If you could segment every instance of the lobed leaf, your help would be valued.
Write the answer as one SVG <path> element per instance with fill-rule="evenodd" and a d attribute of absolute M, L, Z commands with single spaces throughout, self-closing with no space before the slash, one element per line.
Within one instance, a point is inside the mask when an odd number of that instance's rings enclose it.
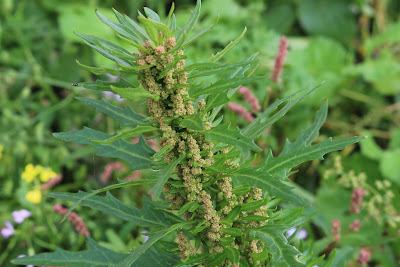
<path fill-rule="evenodd" d="M 255 138 L 258 136 L 270 126 L 283 116 L 296 104 L 306 96 L 323 84 L 321 84 L 313 88 L 302 95 L 293 101 L 290 101 L 282 108 L 273 115 L 269 116 L 275 109 L 283 103 L 291 99 L 299 93 L 304 91 L 304 89 L 286 97 L 278 100 L 273 103 L 268 109 L 263 112 L 253 121 L 246 127 L 242 130 L 242 134 L 251 138 Z"/>
<path fill-rule="evenodd" d="M 140 125 L 142 126 L 138 126 L 133 129 L 130 129 L 119 132 L 118 134 L 111 137 L 105 140 L 93 140 L 91 141 L 96 143 L 103 144 L 109 144 L 115 142 L 116 140 L 128 137 L 135 137 L 139 136 L 144 133 L 149 132 L 160 130 L 157 128 L 152 126 L 146 125 Z"/>
<path fill-rule="evenodd" d="M 284 236 L 284 232 L 290 229 L 287 225 L 267 225 L 251 230 L 249 234 L 251 238 L 263 241 L 268 250 L 270 251 L 273 256 L 271 265 L 278 267 L 286 267 L 288 266 L 295 267 L 306 266 L 299 261 L 298 257 L 301 253 L 296 249 L 292 246 L 288 244 L 286 237 Z"/>
<path fill-rule="evenodd" d="M 240 36 L 233 41 L 230 42 L 223 50 L 219 52 L 215 55 L 214 55 L 210 58 L 209 62 L 213 63 L 216 62 L 232 49 L 243 37 L 247 30 L 247 28 L 246 26 Z"/>
<path fill-rule="evenodd" d="M 162 190 L 164 186 L 164 185 L 170 177 L 176 166 L 181 162 L 184 157 L 183 153 L 179 158 L 174 161 L 166 166 L 166 167 L 160 170 L 159 169 L 159 174 L 158 176 L 156 185 L 153 187 L 151 191 L 153 195 L 153 199 L 154 201 L 158 201 Z"/>
<path fill-rule="evenodd" d="M 260 152 L 261 150 L 254 142 L 254 140 L 243 135 L 241 133 L 239 129 L 231 130 L 229 128 L 229 124 L 223 124 L 205 132 L 205 136 L 207 140 L 215 141 L 219 141 L 228 144 L 246 149 L 250 149 L 257 152 Z"/>
<path fill-rule="evenodd" d="M 285 183 L 278 178 L 280 177 L 273 176 L 266 172 L 258 169 L 254 167 L 248 167 L 232 174 L 232 179 L 235 186 L 246 184 L 250 184 L 253 188 L 260 188 L 267 191 L 271 196 L 281 197 L 290 201 L 297 205 L 302 206 L 306 206 L 308 203 L 292 192 L 292 188 Z"/>
<path fill-rule="evenodd" d="M 122 126 L 131 127 L 135 127 L 139 125 L 143 125 L 149 123 L 145 121 L 145 117 L 136 113 L 129 107 L 125 109 L 115 106 L 110 103 L 104 99 L 100 100 L 91 99 L 82 97 L 77 97 L 75 98 L 91 106 L 95 107 L 97 111 L 108 115 L 118 121 Z"/>
<path fill-rule="evenodd" d="M 224 92 L 232 88 L 234 88 L 259 79 L 264 78 L 262 77 L 235 77 L 237 78 L 232 78 L 224 80 L 221 80 L 204 88 L 199 87 L 191 88 L 189 91 L 190 96 L 193 97 L 197 97 L 201 95 L 215 94 Z"/>
<path fill-rule="evenodd" d="M 151 157 L 155 154 L 155 151 L 147 145 L 143 138 L 140 138 L 139 143 L 135 144 L 131 144 L 120 139 L 110 144 L 100 144 L 92 142 L 91 139 L 102 140 L 106 140 L 112 136 L 86 127 L 84 129 L 75 131 L 60 133 L 54 133 L 53 135 L 57 138 L 66 141 L 73 141 L 79 144 L 88 144 L 97 148 L 99 152 L 97 155 L 114 158 L 119 158 L 125 161 L 129 164 L 131 170 L 135 170 L 151 168 L 154 164 Z"/>
<path fill-rule="evenodd" d="M 154 95 L 152 94 L 141 86 L 137 87 L 130 87 L 132 88 L 126 87 L 118 87 L 111 85 L 111 90 L 115 93 L 121 96 L 121 97 L 134 102 L 139 100 L 142 98 L 150 98 L 156 101 L 160 100 L 158 95 Z"/>
<path fill-rule="evenodd" d="M 186 128 L 193 130 L 204 130 L 202 115 L 198 113 L 192 115 L 190 115 L 183 119 L 179 124 L 181 127 Z"/>
<path fill-rule="evenodd" d="M 68 193 L 64 192 L 60 193 L 49 193 L 45 196 L 55 198 L 59 199 L 76 202 L 81 199 L 85 199 L 80 203 L 80 205 L 101 211 L 112 215 L 122 219 L 136 223 L 142 227 L 147 227 L 166 226 L 170 225 L 163 214 L 153 208 L 144 201 L 144 206 L 142 209 L 138 209 L 132 206 L 123 203 L 117 199 L 109 192 L 107 192 L 106 197 L 94 196 L 90 196 L 89 198 L 85 198 L 91 193 L 81 192 L 75 193 Z M 153 180 L 152 183 L 156 183 Z"/>
<path fill-rule="evenodd" d="M 100 91 L 112 91 L 111 89 L 111 85 L 118 87 L 124 88 L 133 87 L 133 85 L 124 79 L 123 78 L 119 78 L 121 79 L 117 82 L 107 82 L 100 80 L 95 81 L 97 82 L 84 82 L 76 84 L 76 86 L 81 86 L 88 89 Z"/>

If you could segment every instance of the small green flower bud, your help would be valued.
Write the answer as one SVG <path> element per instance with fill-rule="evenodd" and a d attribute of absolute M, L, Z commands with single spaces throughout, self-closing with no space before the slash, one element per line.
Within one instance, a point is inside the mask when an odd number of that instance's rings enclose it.
<path fill-rule="evenodd" d="M 193 154 L 194 153 L 190 152 L 189 153 L 188 152 L 186 156 L 188 159 L 192 158 Z M 193 165 L 194 165 L 194 164 L 193 163 Z"/>
<path fill-rule="evenodd" d="M 193 167 L 198 167 L 198 162 L 196 161 L 193 162 Z"/>

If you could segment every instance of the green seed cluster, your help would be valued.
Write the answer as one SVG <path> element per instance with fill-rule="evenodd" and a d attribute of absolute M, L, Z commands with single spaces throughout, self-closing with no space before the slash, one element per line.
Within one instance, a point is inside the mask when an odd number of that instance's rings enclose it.
<path fill-rule="evenodd" d="M 136 61 L 139 66 L 152 66 L 149 68 L 141 70 L 138 80 L 145 89 L 154 95 L 159 96 L 159 100 L 147 99 L 148 108 L 153 121 L 157 123 L 162 133 L 160 144 L 162 148 L 169 147 L 168 151 L 165 155 L 165 159 L 169 164 L 184 154 L 186 158 L 180 162 L 175 169 L 178 178 L 182 183 L 182 187 L 176 187 L 167 181 L 164 191 L 172 209 L 179 209 L 185 204 L 191 202 L 200 204 L 195 211 L 186 211 L 182 214 L 186 220 L 194 220 L 203 221 L 207 228 L 200 232 L 201 238 L 210 242 L 212 251 L 217 252 L 223 252 L 223 245 L 219 239 L 230 236 L 221 232 L 221 228 L 228 228 L 221 221 L 226 218 L 235 206 L 261 199 L 261 190 L 256 189 L 249 193 L 237 197 L 233 192 L 232 179 L 223 174 L 216 178 L 202 172 L 214 163 L 214 157 L 216 153 L 228 153 L 228 149 L 214 149 L 214 143 L 206 140 L 204 133 L 180 127 L 179 123 L 185 116 L 203 112 L 207 102 L 199 99 L 195 110 L 193 101 L 189 97 L 187 85 L 188 75 L 184 70 L 185 60 L 180 58 L 184 54 L 182 50 L 173 50 L 177 43 L 174 37 L 164 40 L 162 46 L 153 47 L 148 41 L 143 45 L 147 51 L 140 51 L 140 59 Z M 238 249 L 248 262 L 252 262 L 251 254 L 260 252 L 261 243 L 257 241 L 252 242 L 247 234 L 233 242 L 230 246 Z M 178 243 L 182 258 L 186 258 L 197 252 L 189 243 L 185 235 L 182 231 L 178 236 Z M 245 225 L 234 223 L 234 227 L 239 228 L 257 227 L 263 223 L 252 222 Z M 238 215 L 238 219 L 252 214 L 265 215 L 264 210 L 260 209 L 252 212 Z M 204 129 L 209 130 L 211 126 L 206 113 L 202 117 Z M 206 189 L 204 184 L 212 179 L 216 180 Z M 226 160 L 225 165 L 235 168 L 231 160 Z M 227 259 L 222 266 L 234 266 Z"/>

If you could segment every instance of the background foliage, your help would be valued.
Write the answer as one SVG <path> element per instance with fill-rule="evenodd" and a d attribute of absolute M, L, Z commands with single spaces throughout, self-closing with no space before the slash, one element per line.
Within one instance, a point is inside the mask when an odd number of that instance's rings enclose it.
<path fill-rule="evenodd" d="M 271 128 L 269 136 L 264 136 L 257 142 L 262 149 L 272 148 L 274 153 L 281 151 L 285 141 L 281 136 L 294 140 L 305 124 L 310 124 L 323 98 L 329 99 L 329 116 L 321 131 L 323 137 L 365 135 L 370 137 L 359 146 L 353 146 L 339 154 L 329 156 L 321 167 L 319 162 L 303 164 L 291 178 L 299 185 L 298 191 L 317 205 L 319 212 L 305 228 L 309 236 L 305 240 L 292 239 L 316 254 L 337 247 L 336 265 L 347 262 L 356 263 L 361 247 L 365 247 L 372 252 L 371 265 L 396 266 L 399 262 L 400 241 L 394 229 L 398 229 L 400 170 L 400 67 L 399 58 L 400 24 L 399 20 L 400 6 L 399 1 L 338 0 L 268 1 L 223 0 L 203 2 L 202 14 L 197 30 L 202 29 L 215 22 L 216 15 L 220 16 L 219 25 L 185 51 L 195 63 L 213 54 L 241 34 L 245 25 L 248 29 L 246 35 L 224 61 L 231 62 L 247 57 L 251 51 L 259 51 L 257 75 L 270 76 L 281 35 L 285 34 L 289 41 L 289 51 L 281 83 L 257 81 L 248 86 L 264 106 L 283 96 L 325 81 L 324 85 L 297 105 L 282 121 Z M 111 6 L 132 17 L 136 17 L 136 10 L 147 6 L 165 15 L 170 3 L 166 1 L 88 1 L 83 6 L 81 1 L 24 0 L 18 1 L 6 0 L 0 2 L 0 102 L 1 106 L 0 127 L 0 179 L 1 185 L 0 224 L 12 219 L 11 212 L 23 208 L 32 211 L 33 215 L 17 228 L 15 235 L 7 239 L 0 238 L 0 265 L 7 265 L 9 260 L 21 254 L 35 254 L 59 247 L 77 250 L 86 247 L 83 236 L 69 234 L 74 227 L 67 223 L 58 226 L 59 215 L 51 211 L 53 199 L 45 199 L 38 205 L 27 202 L 24 195 L 29 189 L 21 178 L 25 166 L 30 163 L 51 167 L 55 172 L 63 174 L 64 179 L 53 191 L 75 192 L 80 189 L 88 191 L 108 184 L 100 178 L 108 161 L 95 156 L 95 149 L 66 143 L 52 138 L 51 133 L 80 129 L 84 125 L 112 133 L 115 126 L 106 116 L 97 115 L 73 97 L 95 94 L 75 87 L 69 84 L 94 79 L 89 73 L 77 66 L 74 59 L 102 66 L 113 63 L 87 48 L 73 31 L 91 34 L 123 44 L 106 25 L 99 24 L 93 9 L 98 8 L 105 16 L 112 17 Z M 125 252 L 142 241 L 141 228 L 134 224 L 128 224 L 121 228 L 116 218 L 104 216 L 90 209 L 78 207 L 78 212 L 84 219 L 92 236 L 103 245 L 119 252 Z M 142 205 L 142 196 L 148 189 L 144 186 L 134 189 L 118 190 L 118 197 L 126 203 Z M 361 214 L 352 214 L 348 212 L 352 191 L 357 187 L 367 190 Z M 176 15 L 179 26 L 185 23 L 194 5 L 192 1 L 176 1 Z M 341 220 L 341 240 L 335 243 L 331 230 L 332 220 Z M 247 123 L 227 108 L 224 118 L 243 127 Z M 350 233 L 348 227 L 357 218 L 363 223 L 360 232 Z M 132 174 L 122 170 L 113 179 L 126 177 Z M 237 97 L 233 101 L 249 107 L 243 98 Z M 56 239 L 47 229 L 61 233 Z M 390 204 L 394 210 L 384 209 Z M 389 186 L 378 186 L 385 181 Z M 96 224 L 100 216 L 102 225 Z M 127 106 L 126 100 L 119 105 Z M 52 214 L 45 218 L 41 214 Z"/>

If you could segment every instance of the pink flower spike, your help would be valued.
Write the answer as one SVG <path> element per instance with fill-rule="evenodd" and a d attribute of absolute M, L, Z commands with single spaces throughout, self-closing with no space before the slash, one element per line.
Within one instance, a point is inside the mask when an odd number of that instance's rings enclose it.
<path fill-rule="evenodd" d="M 258 100 L 252 92 L 247 87 L 243 86 L 239 88 L 238 93 L 242 95 L 250 106 L 253 113 L 255 113 L 261 110 L 261 107 Z"/>
<path fill-rule="evenodd" d="M 248 122 L 250 122 L 254 120 L 254 118 L 252 114 L 244 107 L 239 104 L 233 103 L 234 102 L 229 102 L 228 104 L 228 108 L 235 112 L 240 116 L 246 120 Z"/>
<path fill-rule="evenodd" d="M 26 218 L 30 217 L 32 213 L 29 211 L 25 209 L 21 209 L 21 210 L 11 212 L 15 222 L 19 224 L 23 222 Z"/>
<path fill-rule="evenodd" d="M 364 247 L 362 247 L 358 258 L 358 262 L 362 264 L 367 264 L 369 261 L 371 256 L 371 252 L 367 249 Z"/>
<path fill-rule="evenodd" d="M 15 231 L 13 226 L 10 221 L 6 221 L 5 223 L 5 227 L 3 228 L 2 228 L 0 232 L 2 236 L 6 239 L 12 236 L 13 234 L 14 236 Z"/>
<path fill-rule="evenodd" d="M 275 63 L 273 72 L 270 76 L 270 77 L 274 82 L 278 83 L 281 81 L 280 78 L 281 75 L 283 70 L 283 66 L 287 53 L 288 44 L 287 39 L 285 36 L 282 36 L 280 40 L 279 51 L 278 49 L 278 54 L 275 59 Z"/>

